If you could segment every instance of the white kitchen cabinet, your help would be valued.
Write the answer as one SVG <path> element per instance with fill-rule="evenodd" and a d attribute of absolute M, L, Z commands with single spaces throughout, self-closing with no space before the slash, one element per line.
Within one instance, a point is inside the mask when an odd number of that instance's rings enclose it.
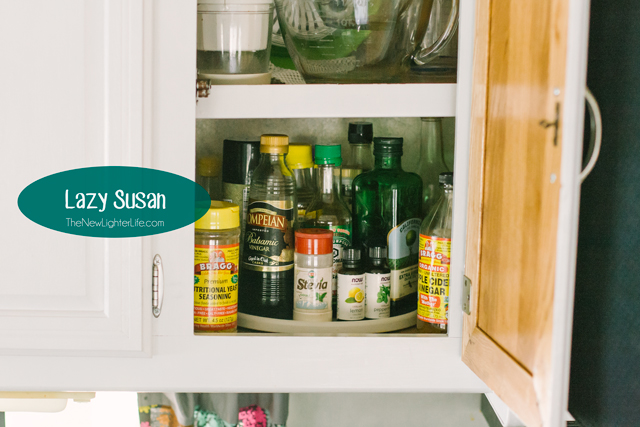
<path fill-rule="evenodd" d="M 578 0 L 548 0 L 525 3 L 514 0 L 478 0 L 478 15 L 474 0 L 461 0 L 458 84 L 249 86 L 212 87 L 210 97 L 195 103 L 196 1 L 121 1 L 115 2 L 58 2 L 52 14 L 67 24 L 68 39 L 46 39 L 45 34 L 59 34 L 61 30 L 33 31 L 35 18 L 13 7 L 12 31 L 30 27 L 31 43 L 53 43 L 64 71 L 55 74 L 57 84 L 22 98 L 14 91 L 1 109 L 14 115 L 3 142 L 11 144 L 11 160 L 2 158 L 13 179 L 6 196 L 10 220 L 2 223 L 12 245 L 3 244 L 3 258 L 12 264 L 0 286 L 0 330 L 4 355 L 0 360 L 0 388 L 14 390 L 101 390 L 282 392 L 378 391 L 397 392 L 493 392 L 532 425 L 560 426 L 566 407 L 578 205 L 585 80 L 588 3 Z M 357 336 L 278 336 L 257 333 L 226 336 L 193 336 L 192 315 L 193 226 L 146 238 L 104 240 L 62 235 L 32 224 L 14 208 L 18 192 L 38 177 L 70 168 L 100 164 L 141 165 L 195 178 L 195 119 L 327 117 L 411 117 L 456 115 L 454 219 L 449 333 L 447 337 L 404 334 Z M 485 162 L 501 150 L 509 152 L 553 144 L 553 130 L 531 131 L 541 120 L 554 121 L 556 97 L 559 105 L 558 147 L 540 158 L 551 165 L 528 181 L 526 175 L 517 181 L 539 189 L 556 202 L 545 205 L 534 202 L 547 240 L 537 243 L 518 236 L 511 251 L 491 251 L 496 266 L 505 266 L 516 253 L 554 250 L 545 258 L 548 280 L 547 311 L 534 311 L 545 328 L 536 329 L 530 344 L 545 371 L 525 367 L 520 356 L 482 328 L 487 296 L 505 281 L 482 276 L 478 268 L 495 235 L 481 228 L 503 214 L 505 230 L 512 231 L 507 204 L 501 205 L 492 191 L 500 190 Z M 552 45 L 548 67 L 552 89 L 558 86 L 560 95 L 548 95 L 541 111 L 523 108 L 526 102 L 508 104 L 532 84 L 513 75 L 505 80 L 487 78 L 490 59 L 504 60 L 488 18 L 496 13 L 494 25 L 520 22 L 524 39 L 542 34 L 538 41 L 520 49 L 521 56 L 538 44 Z M 30 241 L 48 245 L 50 286 L 32 298 L 16 284 L 28 268 Z M 163 313 L 156 319 L 151 316 L 150 262 L 155 254 L 162 255 L 165 279 Z M 29 59 L 19 50 L 31 47 L 16 42 L 12 56 L 21 60 L 11 79 L 34 91 L 27 83 L 43 77 L 34 70 L 45 58 Z M 58 336 L 16 319 L 33 319 L 34 303 L 40 297 L 55 308 L 45 322 L 50 327 L 63 323 Z M 138 345 L 111 344 L 102 325 L 117 324 Z M 494 124 L 527 121 L 525 134 L 487 134 Z M 494 309 L 505 323 L 532 309 L 523 305 L 509 311 L 498 297 Z M 75 310 L 66 305 L 80 296 L 98 295 L 98 304 Z M 464 273 L 471 278 L 471 315 L 463 315 Z M 527 289 L 531 282 L 505 268 L 515 290 Z M 507 181 L 519 170 L 502 166 Z M 530 331 L 506 328 L 506 334 L 526 334 Z M 49 15 L 42 14 L 40 28 L 47 28 Z M 526 16 L 542 17 L 540 22 L 528 22 Z M 483 201 L 492 196 L 493 212 Z"/>
<path fill-rule="evenodd" d="M 30 183 L 47 175 L 80 167 L 104 165 L 143 166 L 143 65 L 142 2 L 62 1 L 4 2 L 0 5 L 0 35 L 3 61 L 0 70 L 0 127 L 3 209 L 0 223 L 2 271 L 0 283 L 0 354 L 148 356 L 150 349 L 150 313 L 142 293 L 148 291 L 147 269 L 143 267 L 143 239 L 96 239 L 64 234 L 38 226 L 21 214 L 16 204 L 19 193 Z M 24 375 L 29 363 L 7 364 L 1 366 L 13 375 Z"/>

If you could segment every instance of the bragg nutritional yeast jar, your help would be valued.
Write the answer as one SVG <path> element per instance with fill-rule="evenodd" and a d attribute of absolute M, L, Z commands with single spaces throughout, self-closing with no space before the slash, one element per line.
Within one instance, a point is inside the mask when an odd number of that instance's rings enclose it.
<path fill-rule="evenodd" d="M 238 284 L 239 240 L 240 233 L 239 220 L 239 209 L 238 205 L 226 202 L 212 201 L 209 211 L 195 223 L 194 278 L 194 332 L 198 334 L 224 332 L 235 332 L 237 328 Z"/>

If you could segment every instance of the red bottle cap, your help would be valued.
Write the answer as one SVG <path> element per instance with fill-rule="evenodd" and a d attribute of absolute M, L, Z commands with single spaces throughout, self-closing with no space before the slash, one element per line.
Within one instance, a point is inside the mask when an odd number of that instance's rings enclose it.
<path fill-rule="evenodd" d="M 308 255 L 321 255 L 333 253 L 333 231 L 325 229 L 311 228 L 306 228 L 295 232 L 295 251 L 298 253 Z"/>

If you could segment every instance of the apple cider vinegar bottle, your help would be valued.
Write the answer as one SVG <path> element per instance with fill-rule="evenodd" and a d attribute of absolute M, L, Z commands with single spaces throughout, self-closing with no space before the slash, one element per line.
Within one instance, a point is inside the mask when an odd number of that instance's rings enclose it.
<path fill-rule="evenodd" d="M 449 282 L 451 251 L 452 210 L 453 192 L 453 173 L 440 173 L 439 178 L 440 184 L 444 192 L 430 213 L 425 217 L 420 230 L 419 255 L 419 268 L 417 328 L 419 332 L 432 333 L 447 333 L 449 293 Z"/>

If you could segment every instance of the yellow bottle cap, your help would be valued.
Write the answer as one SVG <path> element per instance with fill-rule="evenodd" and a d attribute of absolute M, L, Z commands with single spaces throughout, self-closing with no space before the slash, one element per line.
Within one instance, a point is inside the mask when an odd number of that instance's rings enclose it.
<path fill-rule="evenodd" d="M 232 203 L 220 201 L 212 201 L 210 208 L 206 214 L 195 223 L 195 229 L 213 230 L 230 229 L 239 227 L 239 206 Z"/>
<path fill-rule="evenodd" d="M 288 153 L 285 160 L 287 165 L 291 169 L 302 169 L 313 168 L 314 165 L 312 159 L 312 146 L 309 144 L 290 144 Z"/>
<path fill-rule="evenodd" d="M 262 135 L 260 143 L 260 153 L 285 154 L 288 152 L 289 137 L 285 135 Z"/>
<path fill-rule="evenodd" d="M 203 157 L 198 159 L 197 166 L 197 174 L 201 176 L 211 177 L 215 177 L 219 175 L 220 171 L 220 165 L 216 157 Z"/>

